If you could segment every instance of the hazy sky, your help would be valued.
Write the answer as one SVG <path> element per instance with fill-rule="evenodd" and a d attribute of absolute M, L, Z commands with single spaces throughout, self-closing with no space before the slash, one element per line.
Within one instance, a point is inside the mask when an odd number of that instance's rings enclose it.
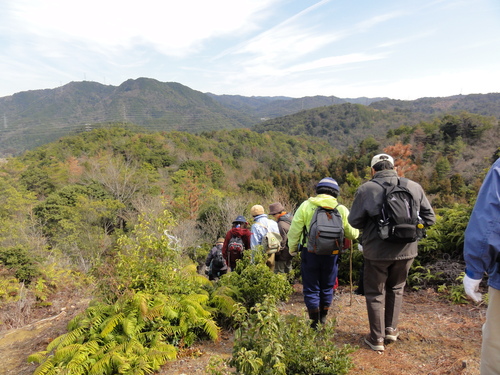
<path fill-rule="evenodd" d="M 297 97 L 323 95 L 345 98 L 382 96 L 399 99 L 411 99 L 462 94 L 500 92 L 500 0 L 167 0 L 0 0 L 0 97 L 24 91 L 59 87 L 73 81 L 91 81 L 117 86 L 131 78 L 148 77 L 164 82 L 178 82 L 200 92 L 251 96 L 284 96 Z"/>

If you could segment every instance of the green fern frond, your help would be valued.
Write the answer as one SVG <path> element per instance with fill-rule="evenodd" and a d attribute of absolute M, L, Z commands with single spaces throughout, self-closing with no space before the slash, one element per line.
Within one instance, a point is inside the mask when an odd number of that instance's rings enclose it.
<path fill-rule="evenodd" d="M 228 317 L 232 315 L 236 309 L 236 301 L 231 297 L 227 295 L 216 295 L 212 297 L 212 302 L 216 308 L 217 312 L 223 314 L 221 315 L 228 316 Z"/>
<path fill-rule="evenodd" d="M 107 353 L 107 354 L 103 356 L 96 362 L 91 366 L 88 372 L 88 375 L 97 375 L 110 374 L 113 368 L 112 359 L 112 358 L 111 354 Z"/>
<path fill-rule="evenodd" d="M 167 309 L 165 305 L 163 304 L 159 304 L 151 308 L 143 315 L 145 319 L 152 320 L 156 318 L 162 317 L 166 315 L 167 311 L 169 310 L 170 312 L 175 311 L 171 309 Z M 176 316 L 174 315 L 176 314 L 172 315 L 172 318 Z"/>
<path fill-rule="evenodd" d="M 209 296 L 204 294 L 196 293 L 191 293 L 193 294 L 185 295 L 183 300 L 188 301 L 193 301 L 199 304 L 206 304 L 208 301 L 209 300 Z"/>
<path fill-rule="evenodd" d="M 89 353 L 84 351 L 80 351 L 79 353 L 74 356 L 73 357 L 66 365 L 65 368 L 67 368 L 69 374 L 83 374 L 87 373 L 89 366 L 90 368 L 89 357 Z"/>
<path fill-rule="evenodd" d="M 228 296 L 230 297 L 236 301 L 240 302 L 244 302 L 245 300 L 244 295 L 243 297 L 241 288 L 234 286 L 232 286 L 222 285 L 215 290 L 213 294 L 215 296 Z"/>
<path fill-rule="evenodd" d="M 116 327 L 118 325 L 122 322 L 125 317 L 123 313 L 121 313 L 121 312 L 117 314 L 108 318 L 108 319 L 103 322 L 103 324 L 105 324 L 104 328 L 101 330 L 100 334 L 103 338 L 104 337 L 111 333 Z"/>
<path fill-rule="evenodd" d="M 146 342 L 149 346 L 153 346 L 157 344 L 164 341 L 164 338 L 163 333 L 155 329 L 154 331 L 149 330 L 147 331 L 143 331 L 139 332 L 136 336 L 136 338 L 141 344 L 146 345 Z"/>
<path fill-rule="evenodd" d="M 33 375 L 51 375 L 56 374 L 55 367 L 53 361 L 49 359 L 35 369 Z"/>
<path fill-rule="evenodd" d="M 55 362 L 59 363 L 60 362 L 67 362 L 77 355 L 80 351 L 81 347 L 82 349 L 83 344 L 72 344 L 62 347 L 58 348 L 55 352 L 53 357 L 55 361 Z"/>
<path fill-rule="evenodd" d="M 165 336 L 169 337 L 173 337 L 178 336 L 182 334 L 182 329 L 177 325 L 169 325 L 165 324 L 160 327 L 160 328 L 165 335 Z"/>
<path fill-rule="evenodd" d="M 35 353 L 34 353 L 28 356 L 27 361 L 31 363 L 42 363 L 47 357 L 47 355 L 49 352 L 45 350 L 46 351 L 42 351 Z"/>
<path fill-rule="evenodd" d="M 218 339 L 219 335 L 220 329 L 214 321 L 210 319 L 211 320 L 206 320 L 204 324 L 204 332 L 207 333 L 210 338 L 214 341 Z"/>
<path fill-rule="evenodd" d="M 82 336 L 84 335 L 86 331 L 85 327 L 80 327 L 58 337 L 48 344 L 47 351 L 50 352 L 59 347 L 64 347 L 74 343 L 82 340 Z"/>
<path fill-rule="evenodd" d="M 172 345 L 162 343 L 162 344 L 157 345 L 149 350 L 147 354 L 147 359 L 152 365 L 151 367 L 155 370 L 159 369 L 163 365 L 167 362 L 171 360 L 175 360 L 177 356 L 177 349 Z"/>
<path fill-rule="evenodd" d="M 141 316 L 146 316 L 148 313 L 149 309 L 149 305 L 153 300 L 149 294 L 139 292 L 135 294 L 133 301 L 134 305 L 138 308 Z"/>
<path fill-rule="evenodd" d="M 128 359 L 121 354 L 123 353 L 118 353 L 114 352 L 110 354 L 111 359 L 111 363 L 114 367 L 115 368 L 124 368 L 125 366 L 129 366 L 127 360 Z"/>
<path fill-rule="evenodd" d="M 163 343 L 158 343 L 158 345 L 153 349 L 151 350 L 156 350 L 161 351 L 167 360 L 175 360 L 177 357 L 177 349 L 175 346 L 165 343 L 161 342 Z"/>
<path fill-rule="evenodd" d="M 124 333 L 129 337 L 133 337 L 137 331 L 137 317 L 132 313 L 128 315 L 121 321 L 121 325 Z"/>

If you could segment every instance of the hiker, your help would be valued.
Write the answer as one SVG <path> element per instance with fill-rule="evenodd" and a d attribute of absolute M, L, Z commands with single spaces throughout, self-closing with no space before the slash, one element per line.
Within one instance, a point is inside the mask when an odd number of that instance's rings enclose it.
<path fill-rule="evenodd" d="M 331 209 L 336 209 L 339 225 L 343 235 L 350 239 L 356 239 L 359 234 L 359 230 L 352 227 L 347 220 L 349 210 L 345 206 L 338 204 L 337 198 L 341 189 L 332 177 L 325 177 L 315 187 L 316 196 L 309 198 L 301 204 L 295 213 L 288 234 L 288 241 L 289 251 L 292 256 L 296 255 L 299 250 L 301 254 L 301 270 L 304 300 L 313 328 L 317 328 L 318 323 L 325 324 L 328 312 L 332 302 L 334 293 L 334 288 L 337 278 L 339 253 L 343 243 L 343 238 L 338 239 L 337 249 L 332 244 L 328 255 L 318 255 L 308 246 L 314 242 L 313 235 L 308 236 L 312 229 L 312 222 L 318 207 L 325 207 Z"/>
<path fill-rule="evenodd" d="M 207 256 L 205 264 L 207 268 L 206 272 L 209 277 L 209 280 L 216 280 L 224 274 L 226 274 L 228 269 L 226 261 L 223 256 L 222 252 L 222 248 L 224 243 L 224 238 L 219 238 L 216 243 L 210 251 Z"/>
<path fill-rule="evenodd" d="M 251 209 L 251 214 L 253 217 L 254 223 L 251 228 L 251 233 L 250 246 L 252 250 L 252 262 L 254 258 L 254 253 L 259 245 L 262 245 L 264 237 L 268 231 L 279 233 L 278 224 L 274 221 L 268 218 L 264 211 L 263 206 L 259 205 L 254 205 Z M 275 254 L 270 254 L 266 261 L 266 265 L 273 271 L 275 266 Z"/>
<path fill-rule="evenodd" d="M 383 203 L 385 203 L 385 186 L 399 185 L 410 192 L 409 198 L 413 204 L 409 213 L 420 218 L 419 224 L 407 225 L 407 230 L 402 236 L 409 234 L 412 230 L 416 233 L 418 225 L 430 226 L 436 222 L 435 214 L 421 186 L 417 183 L 407 179 L 399 178 L 394 166 L 394 159 L 390 155 L 380 154 L 373 157 L 370 164 L 372 179 L 364 183 L 357 189 L 348 219 L 350 224 L 354 227 L 362 230 L 362 245 L 364 261 L 363 284 L 370 329 L 370 334 L 363 340 L 372 350 L 381 351 L 385 350 L 384 341 L 388 343 L 397 341 L 399 332 L 397 327 L 401 308 L 406 280 L 410 267 L 417 254 L 417 240 L 405 238 L 404 240 L 413 242 L 390 242 L 388 238 L 392 234 L 386 231 L 385 221 L 381 220 L 381 231 L 379 235 L 379 221 Z M 396 241 L 391 236 L 390 241 Z"/>
<path fill-rule="evenodd" d="M 287 240 L 287 236 L 293 217 L 291 214 L 287 213 L 281 203 L 277 202 L 269 205 L 269 215 L 274 216 L 277 222 L 280 234 L 282 238 L 281 246 L 280 251 L 275 254 L 275 267 L 274 271 L 277 273 L 289 273 L 292 269 L 292 261 L 293 257 L 290 255 Z"/>
<path fill-rule="evenodd" d="M 232 227 L 226 234 L 222 250 L 223 256 L 231 271 L 234 271 L 237 261 L 243 257 L 243 251 L 250 249 L 250 239 L 251 233 L 248 228 L 248 224 L 244 216 L 239 215 L 232 223 Z"/>
<path fill-rule="evenodd" d="M 500 204 L 499 200 L 500 192 L 500 157 L 492 166 L 486 176 L 480 189 L 465 232 L 464 247 L 464 258 L 466 265 L 463 283 L 466 294 L 476 302 L 481 302 L 483 296 L 479 291 L 479 285 L 485 273 L 488 275 L 488 293 L 489 297 L 485 323 L 482 330 L 483 334 L 482 341 L 480 371 L 482 375 L 500 374 L 500 220 Z"/>

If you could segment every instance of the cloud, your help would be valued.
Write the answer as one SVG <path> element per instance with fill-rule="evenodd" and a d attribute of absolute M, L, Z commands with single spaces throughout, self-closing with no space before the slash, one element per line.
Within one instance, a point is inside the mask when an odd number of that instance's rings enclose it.
<path fill-rule="evenodd" d="M 17 0 L 10 3 L 17 27 L 32 35 L 64 41 L 77 40 L 105 48 L 112 46 L 120 46 L 126 48 L 141 44 L 150 44 L 167 56 L 183 56 L 199 48 L 200 43 L 214 37 L 244 33 L 257 27 L 255 23 L 260 18 L 259 13 L 273 4 L 277 0 L 222 0 L 200 1 L 195 0 L 171 1 L 143 0 L 139 2 L 129 3 L 118 1 L 89 0 L 85 1 L 50 0 Z"/>

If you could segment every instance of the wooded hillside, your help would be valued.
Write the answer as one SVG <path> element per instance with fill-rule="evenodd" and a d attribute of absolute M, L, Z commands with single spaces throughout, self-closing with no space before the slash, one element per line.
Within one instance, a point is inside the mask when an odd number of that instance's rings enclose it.
<path fill-rule="evenodd" d="M 492 162 L 500 156 L 499 137 L 500 126 L 497 118 L 464 112 L 445 114 L 412 124 L 406 123 L 396 110 L 388 113 L 353 104 L 342 104 L 300 113 L 292 118 L 283 118 L 283 127 L 205 131 L 195 134 L 180 131 L 154 132 L 143 128 L 113 124 L 65 137 L 5 160 L 0 164 L 1 216 L 0 243 L 0 331 L 29 323 L 33 312 L 51 308 L 52 301 L 63 293 L 88 293 L 92 302 L 86 311 L 71 322 L 68 333 L 52 341 L 46 350 L 30 357 L 55 374 L 71 360 L 79 368 L 93 367 L 96 372 L 112 374 L 117 372 L 116 355 L 120 356 L 120 365 L 145 372 L 154 370 L 198 339 L 217 339 L 221 326 L 244 326 L 243 322 L 251 322 L 249 336 L 256 337 L 251 330 L 260 326 L 258 309 L 265 309 L 266 316 L 288 332 L 283 343 L 271 335 L 273 345 L 295 345 L 297 355 L 303 356 L 293 365 L 316 364 L 326 372 L 338 365 L 342 374 L 349 369 L 347 348 L 335 348 L 330 339 L 326 353 L 304 352 L 301 345 L 306 337 L 312 348 L 317 337 L 308 331 L 309 324 L 299 319 L 288 321 L 277 312 L 274 300 L 265 298 L 269 293 L 277 300 L 285 300 L 291 293 L 290 279 L 300 278 L 300 268 L 296 263 L 292 274 L 275 274 L 266 267 L 264 255 L 257 253 L 254 262 L 248 257 L 218 283 L 212 283 L 202 274 L 205 259 L 215 240 L 225 234 L 236 216 L 244 215 L 251 224 L 250 207 L 256 204 L 268 205 L 279 200 L 290 213 L 314 191 L 314 185 L 325 176 L 335 177 L 341 188 L 339 201 L 349 207 L 357 187 L 369 178 L 369 162 L 373 155 L 383 151 L 395 156 L 399 171 L 423 185 L 439 218 L 419 247 L 419 253 L 408 278 L 408 288 L 433 288 L 445 298 L 455 303 L 466 303 L 461 285 L 463 233 L 482 179 Z M 338 280 L 345 285 L 351 276 L 356 280 L 362 256 L 357 250 L 353 255 L 353 276 L 346 267 L 341 267 Z M 239 368 L 257 365 L 260 360 L 240 354 L 232 363 Z M 265 355 L 269 342 L 256 340 Z M 394 127 L 385 125 L 387 117 L 399 125 Z M 238 350 L 246 349 L 248 342 L 236 344 Z M 341 262 L 349 265 L 346 252 Z M 337 146 L 337 139 L 347 144 Z"/>

